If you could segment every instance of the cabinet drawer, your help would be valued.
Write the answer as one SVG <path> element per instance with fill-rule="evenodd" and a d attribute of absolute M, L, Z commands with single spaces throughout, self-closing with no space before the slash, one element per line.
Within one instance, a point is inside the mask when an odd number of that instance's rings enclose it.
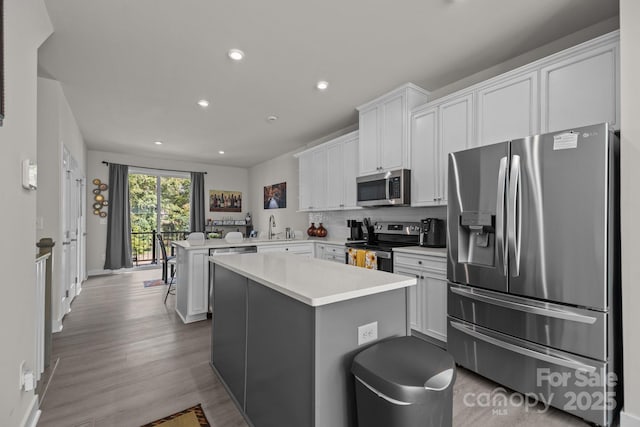
<path fill-rule="evenodd" d="M 406 254 L 395 254 L 394 259 L 395 265 L 399 267 L 404 266 L 414 268 L 427 269 L 439 272 L 446 273 L 446 259 L 432 256 L 425 256 Z"/>

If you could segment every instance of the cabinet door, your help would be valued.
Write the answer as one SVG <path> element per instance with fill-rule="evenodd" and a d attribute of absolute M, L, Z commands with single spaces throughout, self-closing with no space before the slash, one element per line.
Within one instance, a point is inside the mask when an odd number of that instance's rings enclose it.
<path fill-rule="evenodd" d="M 337 209 L 344 206 L 344 190 L 345 172 L 343 167 L 344 157 L 343 159 L 344 147 L 340 142 L 327 147 L 326 156 L 326 165 L 327 170 L 326 177 L 326 200 L 325 207 L 329 209 Z"/>
<path fill-rule="evenodd" d="M 310 210 L 312 205 L 312 199 L 311 199 L 313 179 L 312 154 L 310 153 L 304 153 L 298 158 L 299 166 L 299 210 L 303 211 Z"/>
<path fill-rule="evenodd" d="M 378 172 L 378 157 L 379 133 L 378 108 L 374 107 L 368 110 L 360 112 L 359 121 L 359 175 L 365 175 Z"/>
<path fill-rule="evenodd" d="M 382 112 L 382 134 L 380 142 L 379 159 L 379 165 L 384 170 L 390 170 L 402 168 L 405 149 L 405 105 L 403 96 L 398 96 L 384 102 L 381 106 Z"/>
<path fill-rule="evenodd" d="M 422 317 L 422 332 L 441 341 L 446 342 L 447 293 L 447 282 L 444 277 L 423 272 L 419 282 L 424 291 L 423 298 L 421 306 L 423 310 Z"/>
<path fill-rule="evenodd" d="M 358 138 L 357 136 L 345 142 L 343 148 L 343 157 L 344 173 L 343 177 L 344 191 L 343 189 L 344 198 L 342 202 L 344 208 L 357 208 L 357 194 L 356 179 L 358 171 Z"/>
<path fill-rule="evenodd" d="M 393 273 L 418 279 L 417 285 L 408 287 L 409 301 L 409 306 L 408 307 L 410 328 L 423 333 L 423 322 L 422 317 L 424 310 L 423 306 L 424 298 L 423 285 L 420 279 L 420 271 L 410 269 L 403 267 L 396 267 Z"/>
<path fill-rule="evenodd" d="M 437 182 L 438 154 L 437 146 L 438 144 L 438 108 L 435 107 L 427 110 L 414 113 L 411 118 L 411 190 L 412 194 L 411 202 L 412 206 L 425 206 L 437 204 L 438 191 Z"/>
<path fill-rule="evenodd" d="M 482 89 L 477 92 L 477 113 L 478 145 L 486 145 L 524 137 L 539 133 L 538 120 L 538 75 L 536 71 L 506 80 Z"/>
<path fill-rule="evenodd" d="M 209 267 L 208 258 L 208 249 L 206 250 L 191 251 L 191 268 L 190 277 L 191 291 L 189 297 L 188 315 L 193 315 L 206 313 L 207 309 L 208 293 L 208 271 Z"/>
<path fill-rule="evenodd" d="M 327 188 L 326 179 L 326 172 L 327 174 L 326 166 L 327 152 L 325 148 L 323 148 L 316 151 L 312 152 L 312 163 L 311 167 L 313 179 L 311 185 L 311 206 L 313 210 L 320 210 L 325 208 L 326 204 L 326 192 Z"/>
<path fill-rule="evenodd" d="M 451 100 L 440 105 L 440 166 L 438 176 L 440 194 L 438 197 L 440 201 L 446 202 L 448 187 L 447 183 L 448 171 L 448 154 L 452 152 L 463 150 L 472 146 L 473 126 L 473 95 L 469 94 Z"/>
<path fill-rule="evenodd" d="M 574 56 L 541 69 L 542 96 L 541 100 L 542 114 L 542 132 L 551 132 L 570 128 L 607 122 L 619 130 L 619 111 L 618 44 L 616 43 Z"/>

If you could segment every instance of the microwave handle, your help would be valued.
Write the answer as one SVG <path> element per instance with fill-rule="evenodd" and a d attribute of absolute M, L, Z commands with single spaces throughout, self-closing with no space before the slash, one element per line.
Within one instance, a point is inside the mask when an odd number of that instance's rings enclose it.
<path fill-rule="evenodd" d="M 388 200 L 390 199 L 390 195 L 389 186 L 391 182 L 391 180 L 390 178 L 386 178 L 385 181 L 385 196 L 386 200 Z"/>

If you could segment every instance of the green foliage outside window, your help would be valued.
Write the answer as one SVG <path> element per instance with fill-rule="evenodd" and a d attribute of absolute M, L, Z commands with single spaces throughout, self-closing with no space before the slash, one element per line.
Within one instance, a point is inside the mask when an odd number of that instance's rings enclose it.
<path fill-rule="evenodd" d="M 190 179 L 175 177 L 160 177 L 160 229 L 158 230 L 157 217 L 158 204 L 157 195 L 157 176 L 140 174 L 129 174 L 129 190 L 131 225 L 132 233 L 150 233 L 143 235 L 132 235 L 132 249 L 134 256 L 138 259 L 146 259 L 152 256 L 142 256 L 142 254 L 151 254 L 153 244 L 151 232 L 156 230 L 162 232 L 189 231 L 190 201 Z"/>

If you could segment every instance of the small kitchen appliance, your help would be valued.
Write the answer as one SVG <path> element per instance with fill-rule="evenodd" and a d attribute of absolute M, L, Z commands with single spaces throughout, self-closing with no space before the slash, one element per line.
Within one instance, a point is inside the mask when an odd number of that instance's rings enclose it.
<path fill-rule="evenodd" d="M 350 237 L 346 240 L 353 241 L 362 240 L 364 239 L 362 227 L 362 222 L 355 220 L 347 220 L 347 226 L 349 227 L 350 231 Z"/>
<path fill-rule="evenodd" d="M 356 178 L 357 192 L 357 205 L 366 207 L 385 206 L 409 206 L 411 203 L 410 197 L 411 193 L 411 172 L 407 169 L 401 169 L 359 177 Z"/>
<path fill-rule="evenodd" d="M 446 234 L 445 221 L 437 218 L 428 218 L 421 220 L 420 239 L 420 246 L 426 247 L 441 248 L 446 247 Z"/>

